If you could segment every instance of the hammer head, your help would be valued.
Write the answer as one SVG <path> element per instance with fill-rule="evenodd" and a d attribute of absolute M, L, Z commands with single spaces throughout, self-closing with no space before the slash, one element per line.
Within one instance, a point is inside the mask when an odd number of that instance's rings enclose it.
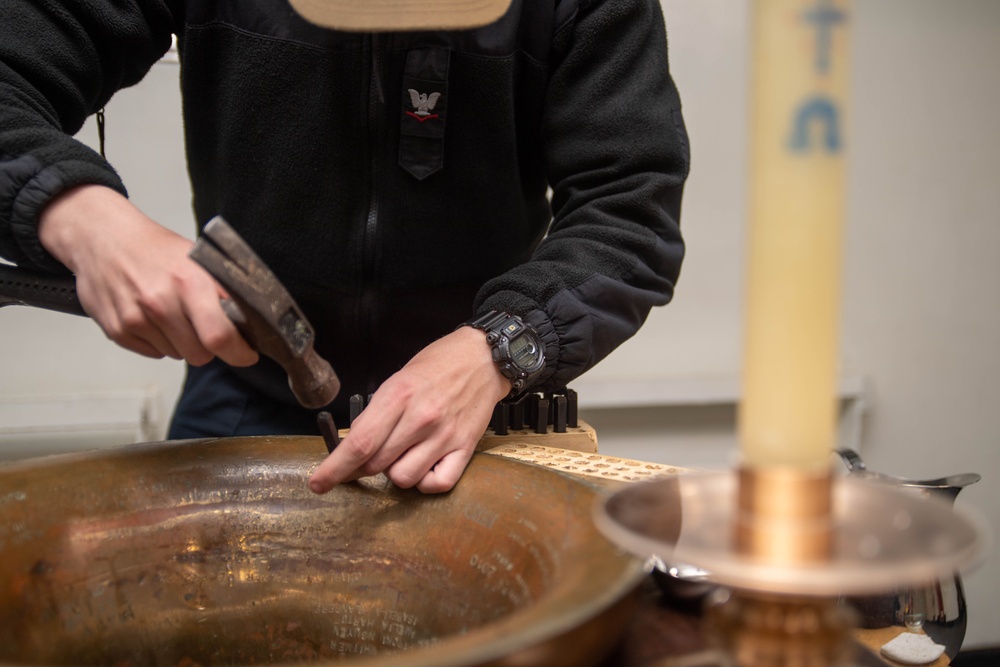
<path fill-rule="evenodd" d="M 314 351 L 314 330 L 291 296 L 277 278 L 244 241 L 220 216 L 208 223 L 190 253 L 191 258 L 208 271 L 228 292 L 229 298 L 222 301 L 223 309 L 247 341 L 259 352 L 273 359 L 281 365 L 288 375 L 289 386 L 300 403 L 307 408 L 319 408 L 331 402 L 340 390 L 339 379 L 328 362 Z"/>

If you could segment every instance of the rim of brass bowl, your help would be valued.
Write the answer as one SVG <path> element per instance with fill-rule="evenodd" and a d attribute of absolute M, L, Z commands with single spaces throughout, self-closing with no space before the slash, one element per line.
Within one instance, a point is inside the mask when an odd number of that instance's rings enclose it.
<path fill-rule="evenodd" d="M 200 646 L 198 622 L 215 633 L 211 642 L 244 657 L 195 661 L 188 664 L 361 664 L 370 667 L 406 662 L 408 666 L 595 664 L 613 648 L 635 608 L 633 592 L 644 575 L 643 563 L 608 542 L 590 517 L 598 493 L 596 483 L 536 465 L 477 453 L 458 486 L 448 494 L 425 496 L 414 490 L 399 490 L 380 476 L 341 486 L 322 497 L 306 489 L 306 478 L 325 455 L 322 439 L 288 436 L 158 442 L 0 464 L 0 664 L 177 664 L 177 657 L 164 657 L 186 641 Z M 320 626 L 317 649 L 363 654 L 405 638 L 416 643 L 404 651 L 352 658 L 286 659 L 265 646 L 248 661 L 253 636 Z M 419 636 L 425 615 L 446 618 L 442 635 Z M 118 643 L 134 656 L 123 662 L 107 646 Z M 347 593 L 330 588 L 336 578 L 351 582 Z M 375 591 L 376 601 L 355 596 L 358 591 Z M 364 620 L 354 617 L 361 609 L 372 616 Z"/>

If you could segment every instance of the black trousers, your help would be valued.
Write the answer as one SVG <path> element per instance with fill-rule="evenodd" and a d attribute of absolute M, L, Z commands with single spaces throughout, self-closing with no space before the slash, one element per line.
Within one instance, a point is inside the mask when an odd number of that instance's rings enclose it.
<path fill-rule="evenodd" d="M 312 410 L 277 400 L 243 381 L 223 362 L 215 359 L 202 367 L 188 366 L 182 392 L 178 400 L 168 433 L 169 439 L 180 439 L 261 435 L 319 435 L 316 419 L 319 410 Z M 347 426 L 347 415 L 332 414 L 338 426 Z"/>

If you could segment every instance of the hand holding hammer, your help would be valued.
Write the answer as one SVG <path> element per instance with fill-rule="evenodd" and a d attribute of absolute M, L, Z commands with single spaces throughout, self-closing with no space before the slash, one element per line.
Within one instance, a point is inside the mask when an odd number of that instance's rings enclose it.
<path fill-rule="evenodd" d="M 279 363 L 288 375 L 290 387 L 300 403 L 307 408 L 318 408 L 330 403 L 339 391 L 340 382 L 329 363 L 314 351 L 314 329 L 282 284 L 243 240 L 220 216 L 208 223 L 189 255 L 213 276 L 228 292 L 229 298 L 222 301 L 223 309 L 250 345 Z M 0 305 L 27 305 L 78 315 L 86 315 L 79 301 L 73 278 L 48 275 L 0 264 Z"/>

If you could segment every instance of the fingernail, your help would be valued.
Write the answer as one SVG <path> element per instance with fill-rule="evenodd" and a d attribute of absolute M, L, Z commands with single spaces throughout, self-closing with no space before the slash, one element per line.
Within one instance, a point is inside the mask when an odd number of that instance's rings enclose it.
<path fill-rule="evenodd" d="M 313 479 L 309 481 L 309 486 L 312 491 L 317 494 L 321 494 L 325 493 L 327 489 L 326 489 L 321 481 Z"/>

